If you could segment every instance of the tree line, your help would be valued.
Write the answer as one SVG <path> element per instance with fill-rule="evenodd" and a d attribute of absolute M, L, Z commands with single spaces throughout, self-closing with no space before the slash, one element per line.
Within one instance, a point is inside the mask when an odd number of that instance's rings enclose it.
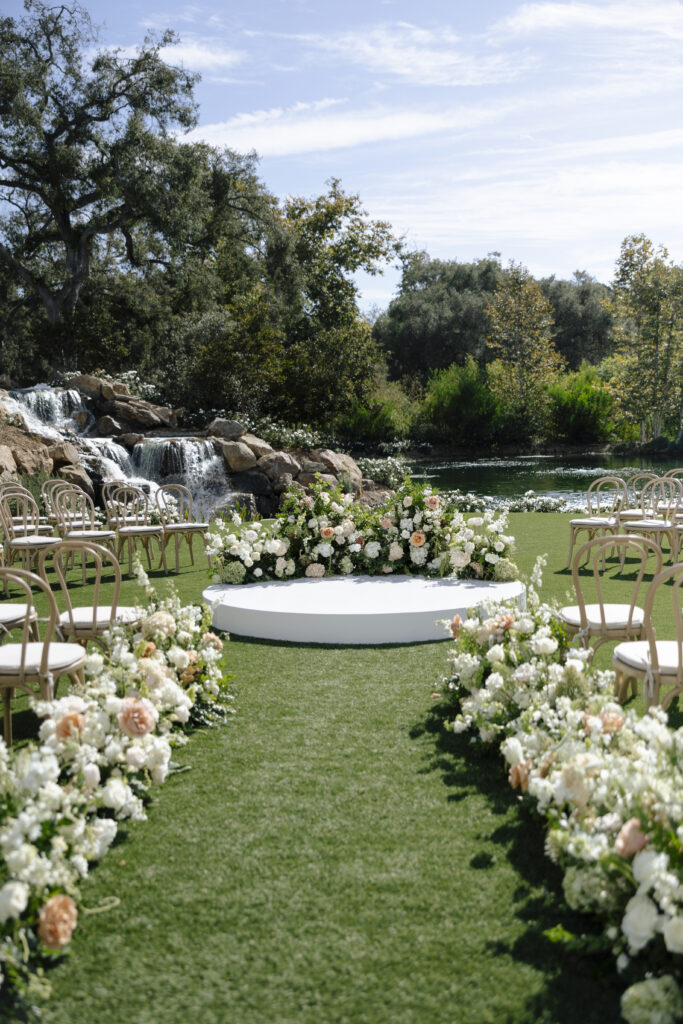
<path fill-rule="evenodd" d="M 137 369 L 164 402 L 196 411 L 214 409 L 313 424 L 351 439 L 377 441 L 403 436 L 483 445 L 543 439 L 592 441 L 614 436 L 631 440 L 678 432 L 681 406 L 681 269 L 643 235 L 624 240 L 611 288 L 578 271 L 571 280 L 535 279 L 519 264 L 503 266 L 497 253 L 475 262 L 440 261 L 408 250 L 387 223 L 370 218 L 357 195 L 348 194 L 335 178 L 320 197 L 277 199 L 258 178 L 256 157 L 185 140 L 183 133 L 196 125 L 195 76 L 161 58 L 177 40 L 171 32 L 145 39 L 135 53 L 96 48 L 97 37 L 86 11 L 76 4 L 51 7 L 39 0 L 26 0 L 23 18 L 0 18 L 0 371 L 18 385 L 67 373 Z M 356 272 L 376 273 L 397 259 L 403 269 L 399 293 L 373 324 L 360 311 Z"/>

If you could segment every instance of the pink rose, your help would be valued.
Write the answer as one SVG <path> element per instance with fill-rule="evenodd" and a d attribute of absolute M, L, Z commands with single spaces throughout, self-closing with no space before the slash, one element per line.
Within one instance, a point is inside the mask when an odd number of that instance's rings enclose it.
<path fill-rule="evenodd" d="M 614 733 L 618 731 L 623 727 L 625 719 L 619 712 L 602 712 L 599 716 L 602 723 L 603 731 L 607 733 Z"/>
<path fill-rule="evenodd" d="M 57 723 L 56 728 L 56 734 L 59 740 L 65 740 L 73 736 L 79 738 L 85 726 L 85 719 L 83 715 L 77 712 L 66 713 Z"/>
<path fill-rule="evenodd" d="M 154 729 L 158 717 L 158 713 L 152 704 L 145 699 L 129 697 L 124 699 L 117 715 L 117 721 L 122 731 L 131 738 L 139 738 L 149 733 Z"/>
<path fill-rule="evenodd" d="M 438 496 L 434 495 L 430 495 L 425 500 L 425 504 L 427 508 L 434 510 L 438 509 L 440 504 Z"/>
<path fill-rule="evenodd" d="M 381 527 L 385 529 L 390 529 L 393 525 L 392 520 L 386 516 L 385 518 L 381 519 L 380 522 Z"/>
<path fill-rule="evenodd" d="M 649 836 L 642 831 L 639 819 L 634 817 L 625 822 L 615 840 L 614 847 L 616 853 L 623 858 L 629 858 L 633 856 L 645 847 L 649 840 Z"/>
<path fill-rule="evenodd" d="M 334 528 L 330 526 L 325 526 L 321 528 L 320 533 L 321 537 L 326 540 L 333 538 L 335 534 Z"/>
<path fill-rule="evenodd" d="M 38 935 L 45 946 L 54 950 L 61 949 L 69 943 L 77 924 L 77 909 L 73 899 L 69 895 L 59 894 L 48 899 L 42 908 L 39 915 Z"/>

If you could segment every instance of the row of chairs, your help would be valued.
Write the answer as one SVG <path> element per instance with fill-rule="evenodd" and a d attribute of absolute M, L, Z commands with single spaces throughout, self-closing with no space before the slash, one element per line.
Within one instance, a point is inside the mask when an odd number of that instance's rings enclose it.
<path fill-rule="evenodd" d="M 651 473 L 637 473 L 628 482 L 617 476 L 603 476 L 592 482 L 586 494 L 587 516 L 571 520 L 568 565 L 571 565 L 573 550 L 580 533 L 587 533 L 589 541 L 599 536 L 627 533 L 651 538 L 661 549 L 664 538 L 668 540 L 672 561 L 677 562 L 683 538 L 683 469 L 675 469 L 662 476 Z"/>
<path fill-rule="evenodd" d="M 118 560 L 112 550 L 89 539 L 56 539 L 51 548 L 44 548 L 37 556 L 36 573 L 13 567 L 0 567 L 0 583 L 19 590 L 19 599 L 0 603 L 0 631 L 7 638 L 12 630 L 22 630 L 19 642 L 6 642 L 0 645 L 0 687 L 3 699 L 3 731 L 6 744 L 12 743 L 11 702 L 17 689 L 30 694 L 38 692 L 41 698 L 47 700 L 55 696 L 57 680 L 64 675 L 79 683 L 84 683 L 85 644 L 90 640 L 101 641 L 103 633 L 117 623 L 135 621 L 140 613 L 136 607 L 119 605 L 121 574 Z M 94 571 L 92 597 L 87 606 L 73 603 L 67 578 L 68 570 L 77 555 Z M 36 593 L 42 595 L 47 605 L 45 637 L 41 642 L 38 627 L 39 620 L 35 602 Z M 107 604 L 100 603 L 105 572 L 113 575 L 113 595 Z M 50 579 L 50 569 L 56 582 L 56 591 L 63 600 L 65 610 L 60 613 Z"/>
<path fill-rule="evenodd" d="M 117 482 L 103 485 L 106 525 L 99 522 L 94 503 L 82 489 L 65 481 L 51 480 L 44 485 L 42 495 L 46 514 L 41 514 L 38 504 L 28 490 L 15 483 L 0 485 L 0 520 L 10 565 L 20 553 L 24 569 L 30 568 L 39 552 L 54 544 L 56 537 L 89 540 L 110 545 L 119 559 L 126 548 L 128 554 L 129 572 L 132 572 L 133 550 L 140 543 L 145 551 L 150 571 L 152 567 L 151 544 L 155 541 L 159 546 L 160 563 L 168 573 L 166 550 L 172 538 L 175 549 L 175 567 L 178 572 L 181 542 L 185 539 L 194 565 L 193 537 L 207 530 L 209 523 L 194 520 L 191 491 L 179 484 L 162 485 L 156 493 L 155 509 L 151 506 L 148 496 L 139 488 Z M 157 515 L 157 522 L 153 522 L 153 510 Z"/>
<path fill-rule="evenodd" d="M 613 651 L 613 664 L 616 674 L 615 692 L 621 701 L 626 699 L 629 681 L 635 697 L 638 681 L 643 681 L 646 706 L 660 703 L 666 709 L 674 698 L 683 691 L 683 618 L 680 604 L 683 581 L 683 562 L 664 569 L 661 547 L 653 538 L 621 532 L 591 539 L 576 552 L 572 567 L 572 577 L 577 603 L 559 609 L 558 616 L 570 634 L 579 637 L 583 646 L 593 652 L 606 642 L 620 641 Z M 671 586 L 670 597 L 676 636 L 673 640 L 658 640 L 652 621 L 653 608 L 662 587 Z M 611 567 L 607 560 L 617 558 L 620 577 L 633 583 L 630 603 L 612 603 L 605 599 L 604 574 Z M 627 566 L 627 576 L 622 575 Z"/>

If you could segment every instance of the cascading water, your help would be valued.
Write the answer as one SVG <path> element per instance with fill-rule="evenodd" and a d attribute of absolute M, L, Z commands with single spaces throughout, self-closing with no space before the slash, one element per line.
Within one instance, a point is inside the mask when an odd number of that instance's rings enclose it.
<path fill-rule="evenodd" d="M 215 505 L 230 489 L 226 477 L 223 459 L 216 451 L 212 442 L 207 440 L 183 438 L 150 439 L 134 446 L 131 459 L 134 474 L 157 483 L 181 483 L 191 491 L 197 506 L 202 512 Z"/>
<path fill-rule="evenodd" d="M 79 433 L 81 428 L 74 414 L 79 413 L 87 415 L 80 417 L 81 425 L 92 419 L 85 406 L 78 390 L 53 388 L 45 384 L 40 384 L 28 389 L 17 389 L 10 391 L 10 397 L 16 405 L 14 411 L 18 412 L 26 424 L 27 428 L 33 432 L 53 437 L 55 432 L 69 430 Z"/>

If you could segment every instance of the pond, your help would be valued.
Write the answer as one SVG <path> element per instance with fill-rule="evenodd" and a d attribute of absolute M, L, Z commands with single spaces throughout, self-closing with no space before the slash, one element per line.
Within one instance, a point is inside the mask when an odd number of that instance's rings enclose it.
<path fill-rule="evenodd" d="M 411 461 L 411 479 L 428 481 L 443 490 L 453 489 L 504 498 L 520 496 L 532 489 L 536 494 L 564 498 L 573 506 L 583 504 L 586 491 L 594 478 L 611 474 L 627 478 L 638 471 L 651 471 L 661 474 L 682 464 L 683 460 L 636 458 L 601 453 L 569 457 L 535 455 L 466 461 L 444 461 L 421 459 Z"/>

